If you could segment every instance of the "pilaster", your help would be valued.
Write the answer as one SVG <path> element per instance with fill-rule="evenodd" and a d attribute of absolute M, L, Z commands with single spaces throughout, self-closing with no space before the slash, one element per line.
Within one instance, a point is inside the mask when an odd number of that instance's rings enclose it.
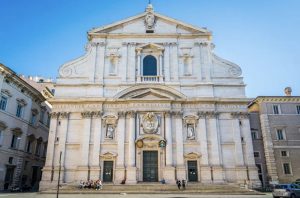
<path fill-rule="evenodd" d="M 125 174 L 124 157 L 125 147 L 124 143 L 125 139 L 125 131 L 126 127 L 125 122 L 125 112 L 118 112 L 118 117 L 119 117 L 117 129 L 117 140 L 118 146 L 117 144 L 118 153 L 116 165 L 116 169 L 115 173 L 116 173 L 114 182 L 117 184 L 121 183 L 125 178 Z"/>
<path fill-rule="evenodd" d="M 102 113 L 101 111 L 97 111 L 92 113 L 93 126 L 92 131 L 93 135 L 93 141 L 91 142 L 93 145 L 93 150 L 92 157 L 90 165 L 90 177 L 92 180 L 96 180 L 100 178 L 100 171 L 101 173 L 99 161 L 100 151 L 100 145 L 102 133 L 102 118 L 101 120 Z"/>
<path fill-rule="evenodd" d="M 127 114 L 129 118 L 129 130 L 128 134 L 129 138 L 128 145 L 128 163 L 126 169 L 126 177 L 127 175 L 126 182 L 128 184 L 133 184 L 137 182 L 136 177 L 136 172 L 135 153 L 135 133 L 136 135 L 135 126 L 135 120 L 136 116 L 135 112 L 131 111 L 129 112 L 127 112 Z"/>
<path fill-rule="evenodd" d="M 173 112 L 173 114 L 175 119 L 176 133 L 176 173 L 177 179 L 183 180 L 181 179 L 186 179 L 186 175 L 184 163 L 183 148 L 183 132 L 182 121 L 183 123 L 182 117 L 183 113 L 180 111 Z"/>
<path fill-rule="evenodd" d="M 165 49 L 164 52 L 164 63 L 163 65 L 164 69 L 164 73 L 165 81 L 168 82 L 170 81 L 170 47 L 169 43 L 165 43 L 163 44 Z"/>

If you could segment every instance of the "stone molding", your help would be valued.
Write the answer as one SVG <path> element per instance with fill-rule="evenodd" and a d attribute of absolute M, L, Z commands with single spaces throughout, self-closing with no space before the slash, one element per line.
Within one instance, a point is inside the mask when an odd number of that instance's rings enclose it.
<path fill-rule="evenodd" d="M 102 118 L 104 122 L 104 126 L 102 127 L 107 127 L 107 125 L 111 125 L 115 128 L 117 125 L 118 121 L 118 117 L 115 115 L 106 115 L 102 117 Z"/>
<path fill-rule="evenodd" d="M 206 118 L 211 119 L 218 118 L 218 117 L 220 113 L 215 111 L 199 111 L 198 114 L 199 118 Z"/>
<path fill-rule="evenodd" d="M 187 115 L 183 117 L 184 123 L 185 128 L 188 124 L 193 124 L 195 127 L 197 125 L 199 117 L 195 115 Z"/>
<path fill-rule="evenodd" d="M 101 47 L 104 47 L 106 44 L 106 42 L 90 42 L 90 45 L 93 47 L 99 47 L 97 46 Z"/>
<path fill-rule="evenodd" d="M 203 41 L 204 42 L 197 42 L 193 45 L 198 46 L 207 46 L 211 43 L 207 42 Z"/>
<path fill-rule="evenodd" d="M 184 158 L 187 159 L 197 159 L 201 157 L 201 154 L 200 154 L 196 152 L 189 152 L 191 153 L 184 154 Z"/>
<path fill-rule="evenodd" d="M 239 119 L 248 119 L 249 117 L 249 113 L 245 112 L 232 112 L 231 115 L 232 118 Z"/>

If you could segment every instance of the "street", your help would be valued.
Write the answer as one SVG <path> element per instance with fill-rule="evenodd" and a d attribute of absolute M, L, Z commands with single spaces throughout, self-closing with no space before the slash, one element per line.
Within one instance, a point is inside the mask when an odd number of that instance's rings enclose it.
<path fill-rule="evenodd" d="M 155 197 L 160 198 L 271 198 L 273 194 L 269 193 L 265 195 L 210 195 L 212 194 L 208 195 L 203 194 L 199 195 L 193 194 L 63 194 L 59 195 L 59 198 L 82 198 L 80 197 L 89 198 L 100 198 L 98 197 L 105 198 L 151 198 Z M 0 198 L 56 198 L 56 194 L 50 194 L 28 193 L 2 193 L 4 194 L 0 194 Z"/>

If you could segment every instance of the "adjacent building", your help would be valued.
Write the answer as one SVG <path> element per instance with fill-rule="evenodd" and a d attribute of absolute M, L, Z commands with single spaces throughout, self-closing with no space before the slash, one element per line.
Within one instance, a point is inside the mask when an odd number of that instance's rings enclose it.
<path fill-rule="evenodd" d="M 175 183 L 175 179 L 185 179 L 191 182 L 214 183 L 227 183 L 260 185 L 254 158 L 248 111 L 248 100 L 245 95 L 245 85 L 243 81 L 241 68 L 235 64 L 219 57 L 213 52 L 212 33 L 206 29 L 193 26 L 155 12 L 150 3 L 145 12 L 103 27 L 93 29 L 88 32 L 88 42 L 85 55 L 67 63 L 60 67 L 55 89 L 55 97 L 48 100 L 53 107 L 51 116 L 47 155 L 41 183 L 42 190 L 51 188 L 57 184 L 60 153 L 62 170 L 61 179 L 63 183 L 73 185 L 78 184 L 80 180 L 101 179 L 106 182 L 133 184 L 139 182 L 157 182 L 164 179 L 168 183 Z"/>
<path fill-rule="evenodd" d="M 296 179 L 300 179 L 300 123 L 300 96 L 291 96 L 291 91 L 290 87 L 285 89 L 286 96 L 260 96 L 251 102 L 249 106 L 251 132 L 253 140 L 255 161 L 259 171 L 259 176 L 263 184 L 288 183 L 295 181 Z"/>
<path fill-rule="evenodd" d="M 50 90 L 45 87 L 38 84 L 37 83 L 22 76 L 18 76 L 15 72 L 2 64 L 0 64 L 0 88 L 1 92 L 0 109 L 0 190 L 7 190 L 14 186 L 21 187 L 27 186 L 37 190 L 41 175 L 41 169 L 44 165 L 45 161 L 48 138 L 48 134 L 50 105 L 46 101 L 47 98 L 51 98 L 53 96 Z"/>

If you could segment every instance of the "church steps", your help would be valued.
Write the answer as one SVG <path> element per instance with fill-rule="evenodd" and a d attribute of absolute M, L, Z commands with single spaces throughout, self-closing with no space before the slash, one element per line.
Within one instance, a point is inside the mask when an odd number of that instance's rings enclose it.
<path fill-rule="evenodd" d="M 139 193 L 148 194 L 153 194 L 160 193 L 164 194 L 181 193 L 206 194 L 251 194 L 249 195 L 259 194 L 258 192 L 246 189 L 241 188 L 235 185 L 230 185 L 226 184 L 222 185 L 204 184 L 196 184 L 190 183 L 186 186 L 186 190 L 179 190 L 175 184 L 173 185 L 164 184 L 156 183 L 151 184 L 147 183 L 147 184 L 123 185 L 104 184 L 103 189 L 98 191 L 91 189 L 78 189 L 78 187 L 73 185 L 65 185 L 60 189 L 60 193 L 65 194 L 71 194 L 75 193 L 84 194 L 118 194 L 122 193 L 133 194 L 141 194 Z M 56 193 L 56 189 L 51 189 L 53 190 L 42 191 L 39 193 L 46 194 L 51 194 Z"/>

